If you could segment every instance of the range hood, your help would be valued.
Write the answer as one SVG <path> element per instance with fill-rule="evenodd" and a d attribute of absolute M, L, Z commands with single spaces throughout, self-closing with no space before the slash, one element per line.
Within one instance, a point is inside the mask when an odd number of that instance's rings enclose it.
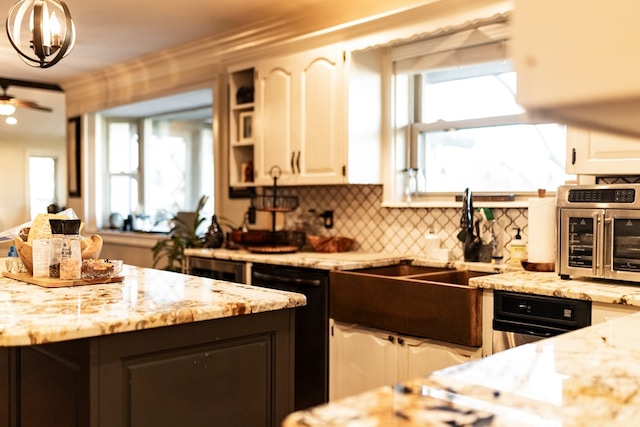
<path fill-rule="evenodd" d="M 640 0 L 616 0 L 615 4 L 608 2 L 585 2 L 581 0 L 516 0 L 513 16 L 513 49 L 511 53 L 518 76 L 517 101 L 534 117 L 622 135 L 640 137 L 640 59 L 638 52 Z"/>
<path fill-rule="evenodd" d="M 616 134 L 640 138 L 640 93 L 638 97 L 616 100 L 586 102 L 582 104 L 540 108 L 532 107 L 527 108 L 530 117 L 544 121 L 551 121 Z"/>

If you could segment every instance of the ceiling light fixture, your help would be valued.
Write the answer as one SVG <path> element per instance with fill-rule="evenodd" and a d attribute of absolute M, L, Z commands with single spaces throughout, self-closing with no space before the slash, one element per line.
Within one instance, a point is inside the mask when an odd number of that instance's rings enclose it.
<path fill-rule="evenodd" d="M 13 114 L 16 110 L 15 106 L 9 103 L 2 100 L 0 100 L 0 116 L 9 116 Z"/>
<path fill-rule="evenodd" d="M 56 64 L 71 51 L 75 43 L 76 35 L 76 29 L 68 8 L 62 0 L 18 0 L 10 10 L 6 23 L 6 30 L 10 42 L 23 61 L 32 67 L 48 68 Z"/>
<path fill-rule="evenodd" d="M 17 123 L 17 119 L 15 117 L 11 116 L 10 116 L 5 119 L 5 123 L 9 125 L 16 125 Z"/>

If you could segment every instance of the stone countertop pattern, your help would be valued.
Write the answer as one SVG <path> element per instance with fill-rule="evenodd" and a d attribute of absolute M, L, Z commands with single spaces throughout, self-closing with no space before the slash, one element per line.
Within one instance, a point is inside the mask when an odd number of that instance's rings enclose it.
<path fill-rule="evenodd" d="M 31 345 L 105 335 L 268 311 L 291 308 L 306 305 L 305 295 L 264 288 L 244 285 L 152 269 L 148 269 L 125 265 L 123 270 L 124 282 L 55 288 L 46 288 L 0 276 L 0 346 L 12 346 Z"/>
<path fill-rule="evenodd" d="M 351 252 L 333 253 L 299 252 L 288 254 L 256 254 L 243 250 L 209 249 L 186 249 L 185 255 L 229 260 L 331 270 L 350 270 L 390 265 L 408 261 L 415 265 L 456 269 L 467 269 L 500 274 L 491 274 L 470 279 L 470 285 L 478 288 L 571 298 L 611 304 L 618 304 L 640 307 L 640 286 L 628 283 L 586 279 L 573 277 L 572 280 L 563 280 L 554 272 L 526 272 L 522 267 L 509 264 L 472 263 L 461 261 L 435 261 L 410 255 L 386 253 Z"/>
<path fill-rule="evenodd" d="M 470 286 L 486 289 L 510 291 L 531 294 L 570 298 L 610 304 L 619 304 L 640 307 L 640 285 L 627 282 L 617 282 L 591 279 L 575 278 L 568 280 L 563 280 L 554 272 L 549 273 L 518 271 L 516 272 L 507 272 L 503 274 L 489 275 L 472 278 L 469 282 Z"/>
<path fill-rule="evenodd" d="M 323 270 L 349 270 L 390 265 L 413 259 L 411 255 L 384 253 L 358 252 L 323 253 L 317 252 L 302 252 L 275 254 L 263 254 L 253 253 L 246 250 L 210 249 L 186 249 L 184 253 L 187 256 L 256 263 L 308 268 Z"/>
<path fill-rule="evenodd" d="M 491 426 L 495 427 L 532 426 L 551 426 L 574 427 L 593 426 L 624 427 L 636 424 L 640 416 L 640 364 L 636 362 L 640 356 L 640 314 L 624 317 L 545 340 L 517 347 L 486 358 L 449 368 L 399 385 L 383 387 L 358 395 L 289 415 L 283 423 L 283 427 L 306 426 Z"/>

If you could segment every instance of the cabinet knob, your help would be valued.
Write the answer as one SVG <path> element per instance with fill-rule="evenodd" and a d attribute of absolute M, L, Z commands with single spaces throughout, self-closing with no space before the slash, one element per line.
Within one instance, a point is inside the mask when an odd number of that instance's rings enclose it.
<path fill-rule="evenodd" d="M 397 341 L 399 343 L 397 344 L 404 345 L 405 342 L 404 339 L 399 337 Z"/>
<path fill-rule="evenodd" d="M 395 341 L 395 338 L 391 335 L 388 336 L 388 341 L 392 343 Z"/>

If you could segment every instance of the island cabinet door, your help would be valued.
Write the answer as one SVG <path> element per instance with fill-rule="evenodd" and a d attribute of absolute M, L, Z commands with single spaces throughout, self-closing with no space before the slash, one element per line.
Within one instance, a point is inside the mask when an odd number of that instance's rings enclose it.
<path fill-rule="evenodd" d="M 90 409 L 89 382 L 90 373 L 89 344 L 85 339 L 58 343 L 51 343 L 33 346 L 0 348 L 0 426 L 23 427 L 78 427 L 90 425 Z"/>
<path fill-rule="evenodd" d="M 110 335 L 100 338 L 98 344 L 99 362 L 99 401 L 97 414 L 100 426 L 223 426 L 272 427 L 279 426 L 286 414 L 293 411 L 293 351 L 291 333 L 294 320 L 290 309 L 146 330 L 132 333 Z"/>

